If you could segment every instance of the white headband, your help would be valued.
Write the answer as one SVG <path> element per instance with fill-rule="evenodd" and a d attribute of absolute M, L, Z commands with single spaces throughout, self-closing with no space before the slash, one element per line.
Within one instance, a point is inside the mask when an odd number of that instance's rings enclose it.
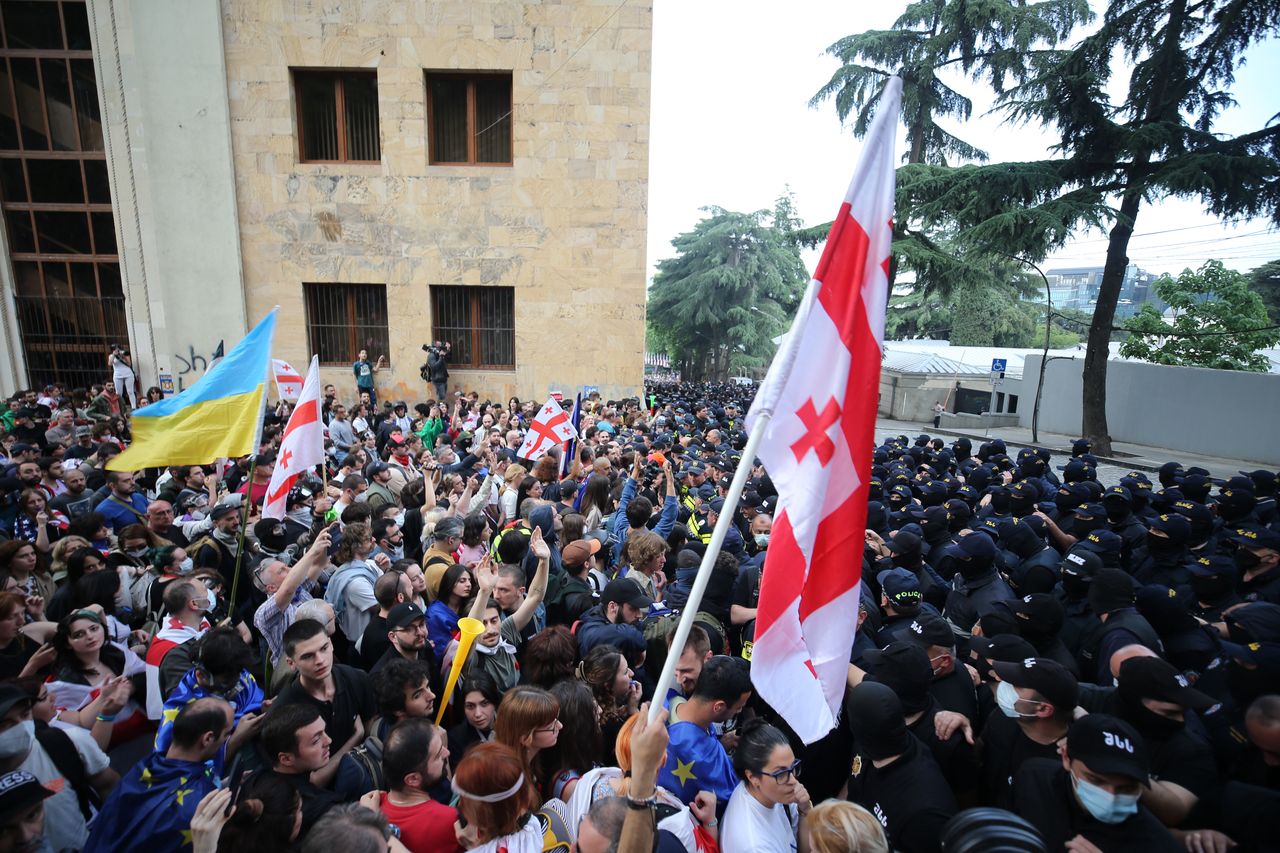
<path fill-rule="evenodd" d="M 515 783 L 508 790 L 488 795 L 477 795 L 469 793 L 459 787 L 456 779 L 452 781 L 452 789 L 458 796 L 484 803 L 496 803 L 501 802 L 512 796 L 521 790 L 525 783 L 525 777 L 522 772 Z"/>

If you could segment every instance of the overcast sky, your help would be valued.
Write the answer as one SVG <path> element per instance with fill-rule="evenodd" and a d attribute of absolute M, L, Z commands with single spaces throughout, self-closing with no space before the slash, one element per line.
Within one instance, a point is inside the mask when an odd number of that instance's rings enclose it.
<path fill-rule="evenodd" d="M 836 0 L 659 0 L 654 6 L 648 253 L 649 268 L 672 254 L 671 239 L 693 227 L 708 204 L 744 212 L 769 207 L 788 184 L 794 193 L 799 214 L 809 226 L 831 220 L 838 208 L 862 145 L 839 121 L 831 101 L 812 109 L 807 102 L 839 66 L 824 48 L 845 35 L 889 26 L 907 4 L 902 0 L 874 3 Z M 1212 257 L 1243 271 L 1280 256 L 1280 235 L 1263 220 L 1226 224 L 1202 212 L 1195 202 L 1171 200 L 1143 206 L 1130 250 L 1131 261 L 1154 273 L 1178 272 Z M 953 85 L 975 101 L 974 119 L 967 123 L 943 122 L 949 131 L 990 153 L 992 161 L 1044 158 L 1054 138 L 1036 128 L 1016 127 L 984 114 L 993 99 L 979 84 L 956 79 Z M 1280 78 L 1280 50 L 1274 42 L 1251 50 L 1232 90 L 1240 106 L 1225 113 L 1214 129 L 1231 133 L 1256 129 L 1280 110 L 1275 84 Z M 1103 265 L 1106 242 L 1104 233 L 1084 233 L 1047 262 L 1044 268 Z M 900 126 L 898 155 L 906 142 Z M 817 254 L 805 257 L 811 269 Z"/>

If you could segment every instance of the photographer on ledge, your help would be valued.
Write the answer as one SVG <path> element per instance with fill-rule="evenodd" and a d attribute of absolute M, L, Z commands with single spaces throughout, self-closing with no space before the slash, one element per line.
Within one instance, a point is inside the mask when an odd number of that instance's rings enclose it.
<path fill-rule="evenodd" d="M 448 358 L 451 351 L 451 342 L 442 342 L 437 340 L 431 344 L 423 344 L 422 350 L 428 353 L 428 359 L 421 369 L 422 378 L 433 385 L 437 401 L 444 405 L 446 401 L 448 374 Z"/>
<path fill-rule="evenodd" d="M 108 365 L 112 371 L 112 379 L 116 393 L 122 400 L 127 396 L 130 410 L 137 408 L 137 399 L 135 385 L 136 378 L 131 363 L 130 350 L 117 344 L 112 346 L 108 358 Z"/>

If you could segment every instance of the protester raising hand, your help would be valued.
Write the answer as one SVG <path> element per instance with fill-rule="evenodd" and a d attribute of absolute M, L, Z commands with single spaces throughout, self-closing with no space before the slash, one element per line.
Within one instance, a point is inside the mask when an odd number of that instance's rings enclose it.
<path fill-rule="evenodd" d="M 216 853 L 221 832 L 226 823 L 235 810 L 235 806 L 227 807 L 231 803 L 232 792 L 231 788 L 220 788 L 209 792 L 199 803 L 191 821 L 192 853 Z"/>

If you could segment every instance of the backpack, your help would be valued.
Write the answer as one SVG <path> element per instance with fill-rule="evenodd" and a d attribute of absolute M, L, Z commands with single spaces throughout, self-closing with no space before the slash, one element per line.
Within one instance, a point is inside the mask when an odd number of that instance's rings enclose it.
<path fill-rule="evenodd" d="M 383 745 L 380 739 L 374 735 L 370 735 L 359 745 L 350 750 L 341 760 L 337 776 L 334 783 L 334 790 L 352 800 L 357 799 L 370 791 L 387 789 L 385 777 L 382 766 Z"/>
<path fill-rule="evenodd" d="M 36 724 L 36 741 L 45 750 L 55 767 L 72 787 L 76 794 L 82 815 L 87 823 L 102 804 L 102 799 L 91 785 L 83 761 L 69 735 L 63 731 L 40 722 Z"/>

